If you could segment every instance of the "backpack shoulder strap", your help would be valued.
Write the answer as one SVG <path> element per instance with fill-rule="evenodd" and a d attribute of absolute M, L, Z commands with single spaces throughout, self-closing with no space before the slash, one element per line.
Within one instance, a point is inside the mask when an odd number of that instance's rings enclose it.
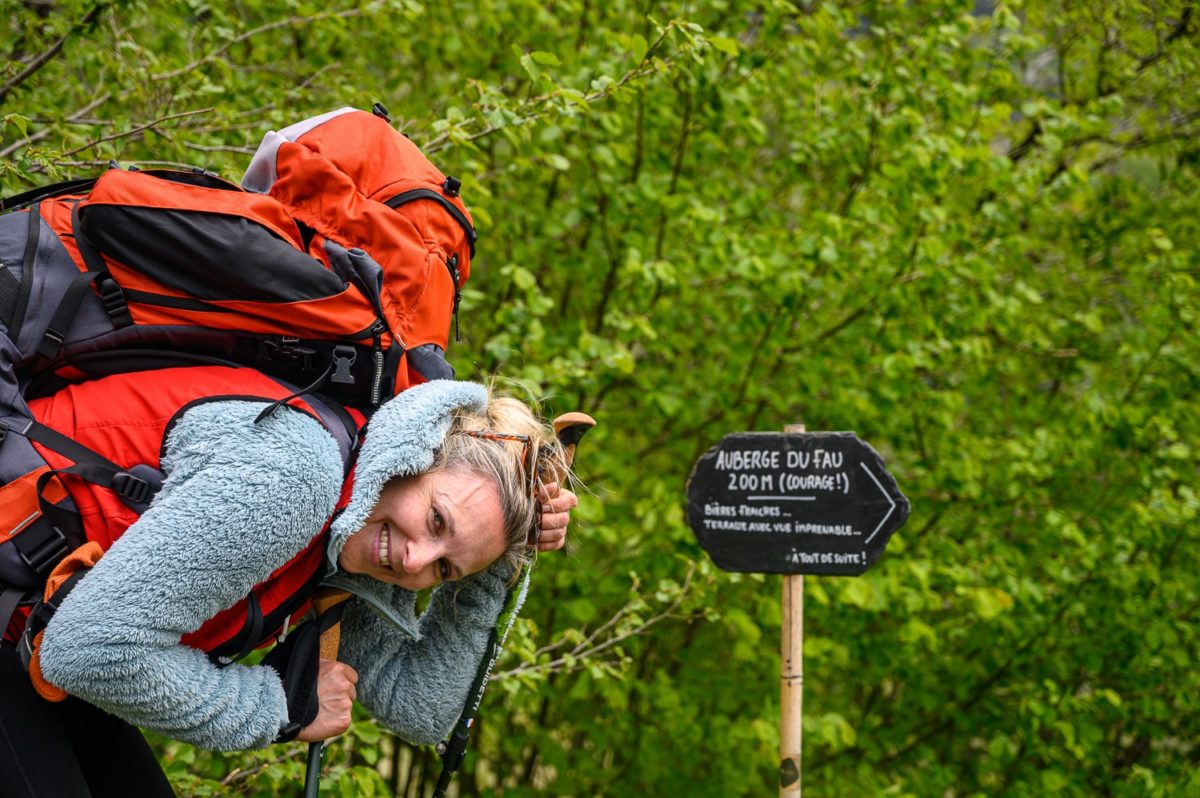
<path fill-rule="evenodd" d="M 362 412 L 346 407 L 322 394 L 307 394 L 302 397 L 337 442 L 343 461 L 345 475 L 349 475 L 361 438 L 361 431 L 366 423 L 366 417 Z"/>

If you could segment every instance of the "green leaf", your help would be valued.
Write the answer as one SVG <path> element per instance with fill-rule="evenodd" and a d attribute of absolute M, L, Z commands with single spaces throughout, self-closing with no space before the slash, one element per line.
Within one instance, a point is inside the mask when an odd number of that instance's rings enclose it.
<path fill-rule="evenodd" d="M 534 51 L 529 54 L 533 61 L 539 64 L 550 66 L 560 66 L 561 64 L 557 56 L 550 52 L 544 51 Z"/>
<path fill-rule="evenodd" d="M 709 36 L 708 41 L 714 48 L 731 56 L 737 56 L 739 51 L 739 46 L 737 40 L 728 37 L 720 36 Z"/>
<path fill-rule="evenodd" d="M 25 138 L 28 136 L 30 119 L 22 114 L 14 113 L 4 115 L 3 121 L 5 126 L 10 125 L 14 126 L 17 130 L 20 138 Z"/>
<path fill-rule="evenodd" d="M 523 69 L 530 78 L 536 80 L 541 76 L 542 70 L 535 63 L 531 55 L 527 54 L 523 54 L 520 58 L 520 63 Z"/>
<path fill-rule="evenodd" d="M 640 61 L 644 59 L 649 48 L 648 41 L 640 34 L 633 34 L 629 40 L 630 42 L 629 49 L 635 61 Z"/>

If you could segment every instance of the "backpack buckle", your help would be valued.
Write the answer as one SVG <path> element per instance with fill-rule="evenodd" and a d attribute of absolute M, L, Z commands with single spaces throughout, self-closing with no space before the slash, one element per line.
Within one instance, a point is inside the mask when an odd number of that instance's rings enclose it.
<path fill-rule="evenodd" d="M 40 540 L 30 540 L 33 529 L 26 530 L 23 534 L 13 538 L 20 557 L 31 570 L 40 576 L 46 576 L 52 568 L 69 550 L 66 535 L 56 526 L 49 526 L 49 532 L 40 533 Z"/>
<path fill-rule="evenodd" d="M 278 340 L 266 339 L 260 342 L 259 347 L 260 358 L 268 362 L 295 366 L 307 372 L 316 370 L 317 366 L 316 362 L 318 351 L 312 348 L 299 345 L 299 338 L 281 336 Z"/>
<path fill-rule="evenodd" d="M 65 334 L 49 327 L 45 331 L 43 338 L 37 348 L 37 354 L 42 357 L 52 360 L 56 357 L 58 352 L 65 340 Z"/>
<path fill-rule="evenodd" d="M 110 275 L 105 274 L 97 277 L 96 283 L 104 309 L 110 318 L 115 322 L 119 320 L 123 321 L 128 314 L 128 307 L 124 292 Z"/>
<path fill-rule="evenodd" d="M 112 478 L 110 488 L 124 498 L 138 504 L 145 504 L 153 497 L 153 487 L 147 482 L 127 472 L 120 472 Z"/>
<path fill-rule="evenodd" d="M 354 384 L 355 380 L 351 370 L 357 356 L 357 352 L 352 346 L 342 345 L 335 345 L 332 355 L 334 370 L 331 381 L 335 383 L 346 384 Z"/>

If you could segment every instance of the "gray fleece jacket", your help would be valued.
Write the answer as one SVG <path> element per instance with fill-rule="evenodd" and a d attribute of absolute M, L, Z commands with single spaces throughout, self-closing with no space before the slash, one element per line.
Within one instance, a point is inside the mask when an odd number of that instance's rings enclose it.
<path fill-rule="evenodd" d="M 342 463 L 334 439 L 313 418 L 298 412 L 277 412 L 255 425 L 262 404 L 227 400 L 189 409 L 168 436 L 163 466 L 168 478 L 147 511 L 116 542 L 64 602 L 46 629 L 41 651 L 43 674 L 50 682 L 138 726 L 206 748 L 232 750 L 269 745 L 288 721 L 284 692 L 277 673 L 269 667 L 214 666 L 202 652 L 180 645 L 180 637 L 246 596 L 250 589 L 304 548 L 332 513 L 342 484 Z M 358 698 L 379 720 L 408 740 L 431 744 L 444 736 L 456 720 L 505 595 L 504 576 L 494 570 L 436 588 L 427 610 L 417 618 L 414 593 L 361 576 L 349 579 L 389 610 L 387 619 L 361 598 L 351 603 L 344 620 L 340 658 L 359 671 Z M 458 407 L 483 405 L 484 389 L 471 383 L 436 381 L 409 389 L 376 412 L 360 454 L 350 504 L 332 527 L 329 551 L 332 572 L 344 541 L 364 524 L 388 478 L 426 470 Z"/>

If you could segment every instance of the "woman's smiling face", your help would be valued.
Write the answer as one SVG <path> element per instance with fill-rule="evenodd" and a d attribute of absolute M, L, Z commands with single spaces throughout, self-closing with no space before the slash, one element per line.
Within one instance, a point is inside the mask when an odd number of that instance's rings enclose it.
<path fill-rule="evenodd" d="M 449 471 L 440 471 L 392 480 L 381 491 L 378 503 L 364 526 L 347 540 L 339 558 L 339 564 L 347 573 L 361 573 L 415 592 L 447 580 L 456 580 L 484 569 L 503 555 L 506 549 L 502 511 L 498 490 L 490 480 L 478 474 Z"/>

